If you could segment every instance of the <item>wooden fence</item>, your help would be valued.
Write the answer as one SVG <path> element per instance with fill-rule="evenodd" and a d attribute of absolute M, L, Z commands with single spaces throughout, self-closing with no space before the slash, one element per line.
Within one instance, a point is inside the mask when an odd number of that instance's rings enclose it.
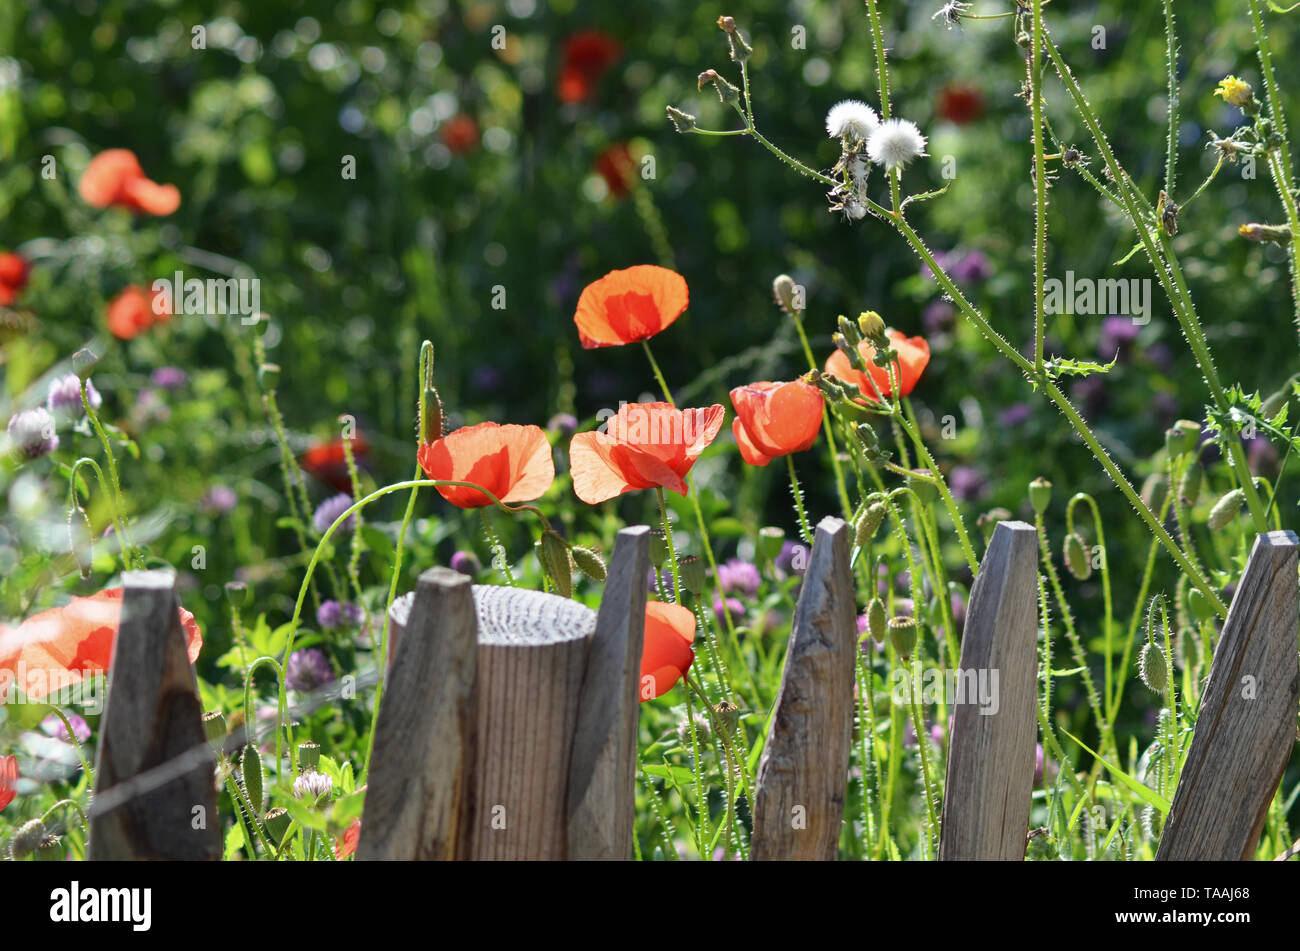
<path fill-rule="evenodd" d="M 649 531 L 644 525 L 619 532 L 599 612 L 555 595 L 480 585 L 444 568 L 426 571 L 413 594 L 394 605 L 389 669 L 377 723 L 357 859 L 628 859 L 632 845 L 640 662 L 649 566 Z M 1295 739 L 1300 690 L 1297 539 L 1290 531 L 1258 535 L 1218 644 L 1184 768 L 1156 854 L 1157 859 L 1240 859 L 1252 857 Z M 204 741 L 195 683 L 177 618 L 174 578 L 167 572 L 128 573 L 100 737 L 89 851 L 91 859 L 212 859 L 220 856 L 215 807 L 212 774 L 215 758 Z M 1034 774 L 1036 734 L 1038 544 L 1034 528 L 1020 521 L 997 525 L 972 589 L 961 647 L 960 670 L 997 672 L 997 710 L 983 710 L 969 693 L 954 709 L 938 857 L 942 860 L 1020 860 L 1024 857 Z M 819 524 L 798 600 L 784 672 L 759 766 L 753 809 L 753 859 L 835 859 L 843 821 L 854 711 L 854 669 L 858 641 L 849 526 L 828 517 Z"/>

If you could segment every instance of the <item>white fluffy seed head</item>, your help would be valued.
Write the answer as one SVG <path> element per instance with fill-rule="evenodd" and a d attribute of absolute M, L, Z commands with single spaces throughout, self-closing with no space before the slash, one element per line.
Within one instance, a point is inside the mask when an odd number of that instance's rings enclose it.
<path fill-rule="evenodd" d="M 867 140 L 880 124 L 876 112 L 865 103 L 858 100 L 843 100 L 832 107 L 826 115 L 826 130 L 830 138 L 850 137 L 854 139 Z"/>
<path fill-rule="evenodd" d="M 926 140 L 915 124 L 907 120 L 894 118 L 880 124 L 872 133 L 867 142 L 868 155 L 872 161 L 883 166 L 888 170 L 904 167 L 916 158 L 925 155 Z"/>

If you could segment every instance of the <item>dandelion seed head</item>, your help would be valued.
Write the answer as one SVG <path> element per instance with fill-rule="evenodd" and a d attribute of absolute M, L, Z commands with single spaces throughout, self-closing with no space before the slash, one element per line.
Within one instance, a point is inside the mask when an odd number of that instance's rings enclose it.
<path fill-rule="evenodd" d="M 843 100 L 832 107 L 826 115 L 826 130 L 830 138 L 847 137 L 853 139 L 867 140 L 880 123 L 875 111 L 864 102 L 857 100 Z"/>
<path fill-rule="evenodd" d="M 885 121 L 873 132 L 867 142 L 868 155 L 872 161 L 885 167 L 886 170 L 901 169 L 918 157 L 925 155 L 926 138 L 922 135 L 916 125 L 908 120 L 895 118 Z"/>

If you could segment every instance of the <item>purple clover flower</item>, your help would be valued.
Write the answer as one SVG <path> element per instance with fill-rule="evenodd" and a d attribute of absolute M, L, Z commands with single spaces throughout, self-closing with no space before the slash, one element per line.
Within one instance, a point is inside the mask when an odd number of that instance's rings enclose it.
<path fill-rule="evenodd" d="M 725 602 L 720 598 L 715 598 L 713 607 L 716 620 L 719 626 L 725 627 L 727 623 L 726 615 L 730 613 L 732 625 L 742 625 L 745 617 L 745 605 L 737 599 L 728 597 Z"/>
<path fill-rule="evenodd" d="M 38 407 L 17 413 L 9 420 L 7 432 L 11 450 L 26 460 L 34 460 L 56 450 L 59 445 L 59 439 L 55 431 L 55 420 L 44 407 Z"/>
<path fill-rule="evenodd" d="M 188 376 L 184 370 L 174 367 L 160 367 L 153 371 L 150 378 L 152 385 L 162 389 L 178 389 L 188 384 Z"/>
<path fill-rule="evenodd" d="M 323 501 L 315 510 L 312 517 L 313 526 L 318 534 L 323 535 L 338 517 L 344 513 L 354 502 L 353 498 L 345 493 L 340 493 Z M 339 527 L 338 531 L 345 534 L 352 531 L 355 523 L 355 512 L 347 518 Z"/>
<path fill-rule="evenodd" d="M 450 560 L 450 566 L 453 570 L 470 577 L 475 577 L 482 569 L 481 562 L 473 552 L 458 550 L 452 556 Z"/>
<path fill-rule="evenodd" d="M 224 485 L 219 484 L 211 487 L 201 500 L 200 505 L 206 510 L 213 514 L 224 514 L 234 509 L 238 502 L 238 497 L 234 490 Z"/>
<path fill-rule="evenodd" d="M 287 687 L 298 692 L 309 693 L 333 681 L 335 676 L 324 653 L 315 647 L 296 650 L 289 658 L 285 678 Z"/>
<path fill-rule="evenodd" d="M 52 737 L 60 739 L 68 739 L 67 729 L 57 715 L 51 714 L 42 720 L 40 725 L 43 732 Z M 74 713 L 65 714 L 77 740 L 83 743 L 90 739 L 92 732 L 89 726 L 82 717 Z"/>
<path fill-rule="evenodd" d="M 732 558 L 718 568 L 718 585 L 724 594 L 738 593 L 752 598 L 758 593 L 761 579 L 757 568 L 753 563 L 737 558 Z"/>
<path fill-rule="evenodd" d="M 787 539 L 783 542 L 781 550 L 774 561 L 776 569 L 785 577 L 792 575 L 802 576 L 806 570 L 810 556 L 810 551 L 807 545 Z"/>
<path fill-rule="evenodd" d="M 47 395 L 46 406 L 49 413 L 57 418 L 76 419 L 85 414 L 81 398 L 81 382 L 77 374 L 68 374 L 51 381 Z M 102 397 L 95 388 L 92 381 L 86 380 L 86 398 L 93 410 L 98 410 L 102 404 Z"/>
<path fill-rule="evenodd" d="M 561 436 L 567 436 L 572 434 L 577 430 L 578 424 L 578 420 L 572 414 L 564 413 L 557 413 L 548 421 L 546 429 L 550 432 L 555 433 Z"/>
<path fill-rule="evenodd" d="M 356 627 L 360 625 L 363 619 L 363 613 L 360 607 L 350 603 L 333 600 L 326 600 L 321 603 L 317 611 L 316 617 L 318 626 L 324 630 L 333 630 L 345 627 Z"/>

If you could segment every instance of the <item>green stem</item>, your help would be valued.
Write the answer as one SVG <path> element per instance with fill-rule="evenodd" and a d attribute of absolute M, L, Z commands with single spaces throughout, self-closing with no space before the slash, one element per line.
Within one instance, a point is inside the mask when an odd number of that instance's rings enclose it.
<path fill-rule="evenodd" d="M 661 486 L 655 486 L 666 543 L 669 553 L 673 579 L 673 585 L 674 603 L 681 604 L 680 576 L 679 564 L 673 538 L 664 491 Z"/>
<path fill-rule="evenodd" d="M 813 539 L 812 534 L 806 514 L 801 490 L 795 469 L 792 454 L 787 454 L 786 457 L 791 488 L 795 503 L 799 524 L 804 541 L 811 545 Z"/>

